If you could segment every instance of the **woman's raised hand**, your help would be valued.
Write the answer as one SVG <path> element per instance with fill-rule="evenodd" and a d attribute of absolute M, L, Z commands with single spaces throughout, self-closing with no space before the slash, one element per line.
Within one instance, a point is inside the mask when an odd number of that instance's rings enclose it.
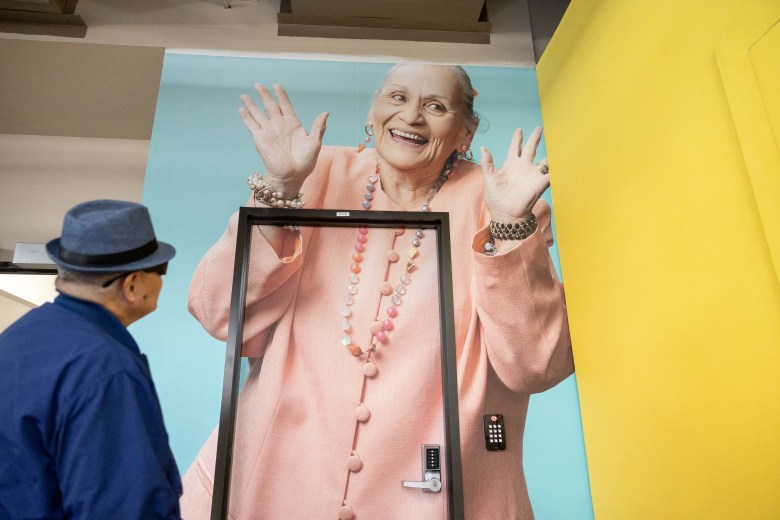
<path fill-rule="evenodd" d="M 256 147 L 265 165 L 264 179 L 284 194 L 284 198 L 294 198 L 297 194 L 306 178 L 314 169 L 320 151 L 328 113 L 321 113 L 315 119 L 312 125 L 311 132 L 307 133 L 301 124 L 284 89 L 278 83 L 273 86 L 276 100 L 264 85 L 257 83 L 255 87 L 263 106 L 262 110 L 249 95 L 240 96 L 244 106 L 238 110 L 245 125 L 250 132 Z"/>
<path fill-rule="evenodd" d="M 547 159 L 542 159 L 536 166 L 533 162 L 541 139 L 542 131 L 541 127 L 536 127 L 524 147 L 522 129 L 515 130 L 504 164 L 496 171 L 492 156 L 485 146 L 481 148 L 482 156 L 481 161 L 484 177 L 484 201 L 492 220 L 504 223 L 518 222 L 530 218 L 533 206 L 550 184 L 546 169 Z"/>

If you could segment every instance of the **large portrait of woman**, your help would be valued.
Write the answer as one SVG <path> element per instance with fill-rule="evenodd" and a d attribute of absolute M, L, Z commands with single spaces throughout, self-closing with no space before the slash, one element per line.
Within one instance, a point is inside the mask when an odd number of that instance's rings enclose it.
<path fill-rule="evenodd" d="M 389 211 L 447 211 L 450 219 L 458 393 L 465 519 L 555 517 L 588 518 L 590 508 L 563 287 L 556 257 L 550 195 L 550 166 L 544 152 L 533 71 L 418 63 L 385 64 L 167 55 L 143 199 L 180 240 L 180 273 L 160 310 L 170 313 L 166 351 L 153 352 L 152 365 L 164 366 L 165 376 L 156 374 L 174 449 L 184 472 L 183 516 L 190 519 L 209 518 L 214 475 L 219 386 L 227 330 L 238 206 Z M 426 399 L 441 392 L 435 297 L 437 274 L 430 238 L 423 229 L 358 229 L 348 234 L 262 225 L 253 239 L 243 352 L 249 361 L 239 405 L 230 506 L 231 518 L 354 518 L 389 519 L 446 518 L 445 495 L 401 484 L 420 477 L 420 446 L 442 442 L 441 399 Z M 503 418 L 500 434 L 489 428 L 485 417 Z"/>

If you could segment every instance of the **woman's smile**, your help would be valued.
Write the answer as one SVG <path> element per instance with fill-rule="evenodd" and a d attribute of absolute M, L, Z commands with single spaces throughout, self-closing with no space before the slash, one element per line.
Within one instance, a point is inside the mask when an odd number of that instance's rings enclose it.
<path fill-rule="evenodd" d="M 394 140 L 397 142 L 414 146 L 418 146 L 423 145 L 428 143 L 428 139 L 418 134 L 412 133 L 397 129 L 391 129 L 390 133 Z"/>

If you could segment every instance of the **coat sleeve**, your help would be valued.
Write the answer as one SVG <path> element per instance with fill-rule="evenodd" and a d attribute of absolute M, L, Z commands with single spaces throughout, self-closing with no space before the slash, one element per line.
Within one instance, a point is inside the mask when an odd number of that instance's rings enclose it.
<path fill-rule="evenodd" d="M 483 247 L 489 236 L 489 228 L 485 226 L 476 233 L 472 245 L 472 252 L 474 263 L 472 289 L 474 293 L 482 341 L 493 369 L 505 385 L 513 391 L 528 393 L 541 392 L 554 386 L 573 372 L 574 368 L 563 288 L 557 276 L 548 251 L 553 242 L 549 206 L 541 199 L 533 209 L 539 223 L 536 231 L 509 251 L 495 256 L 485 256 Z"/>
<path fill-rule="evenodd" d="M 293 303 L 298 290 L 300 278 L 306 247 L 313 233 L 312 228 L 302 227 L 300 231 L 289 232 L 281 254 L 276 252 L 257 229 L 253 230 L 248 275 L 244 336 L 242 355 L 250 357 L 259 357 L 263 355 L 267 341 L 275 326 Z M 227 229 L 201 260 L 190 284 L 188 299 L 188 308 L 193 315 L 213 337 L 223 341 L 227 338 L 230 309 L 234 260 L 236 249 L 238 225 L 238 211 L 230 217 Z M 302 189 L 307 194 L 306 205 L 310 208 L 323 208 L 324 204 L 327 180 L 333 167 L 335 156 L 339 154 L 339 147 L 322 147 L 314 172 L 306 180 Z M 251 195 L 246 206 L 255 205 Z M 340 157 L 345 155 L 342 150 Z M 355 154 L 345 154 L 350 157 Z"/>
<path fill-rule="evenodd" d="M 291 303 L 297 290 L 302 260 L 302 232 L 289 232 L 281 256 L 276 253 L 256 228 L 252 235 L 247 287 L 243 355 L 253 357 L 263 356 L 267 337 L 276 323 Z M 188 308 L 193 315 L 213 337 L 223 341 L 227 338 L 238 223 L 238 211 L 231 216 L 227 229 L 201 260 L 190 284 L 188 299 Z"/>

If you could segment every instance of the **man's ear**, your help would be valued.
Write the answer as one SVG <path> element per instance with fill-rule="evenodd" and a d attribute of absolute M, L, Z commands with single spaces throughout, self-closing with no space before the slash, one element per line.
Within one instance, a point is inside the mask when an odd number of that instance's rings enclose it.
<path fill-rule="evenodd" d="M 122 281 L 121 288 L 121 292 L 124 299 L 129 302 L 134 303 L 140 298 L 139 293 L 139 272 L 130 272 Z"/>

